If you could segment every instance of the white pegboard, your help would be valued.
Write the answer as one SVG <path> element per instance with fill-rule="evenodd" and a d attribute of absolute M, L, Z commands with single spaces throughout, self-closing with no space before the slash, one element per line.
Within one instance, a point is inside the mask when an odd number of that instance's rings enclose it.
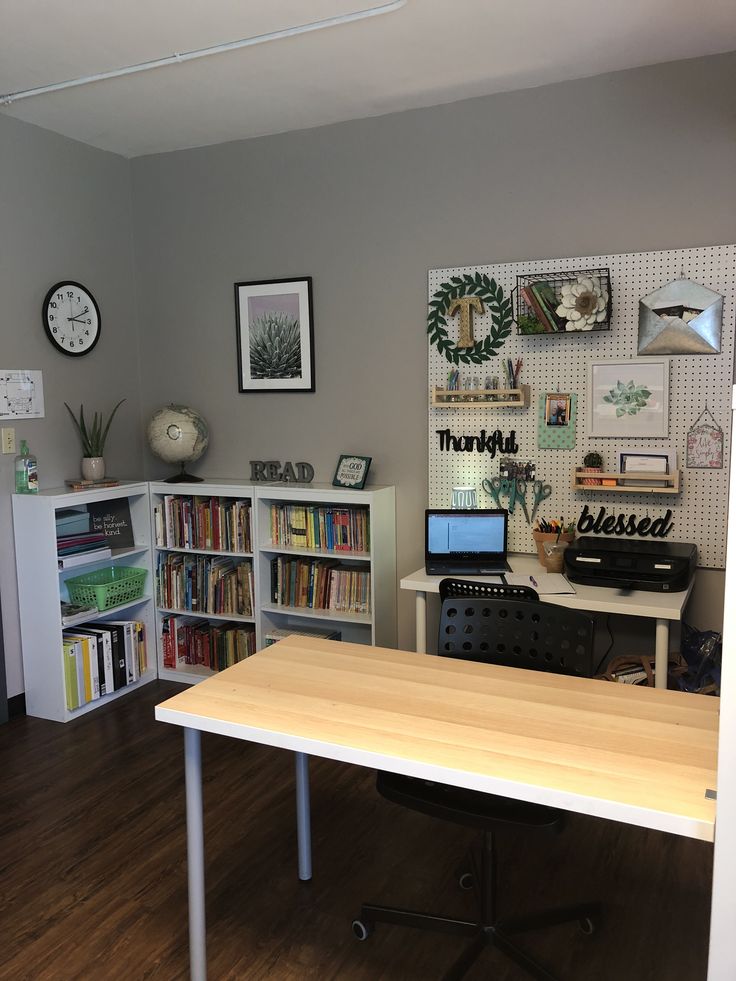
<path fill-rule="evenodd" d="M 520 273 L 540 273 L 579 268 L 609 267 L 611 277 L 613 308 L 611 330 L 539 336 L 510 334 L 497 357 L 478 365 L 459 366 L 462 376 L 502 375 L 502 359 L 523 357 L 522 382 L 531 386 L 531 404 L 527 409 L 461 408 L 429 407 L 429 507 L 449 507 L 452 486 L 470 484 L 478 488 L 479 506 L 493 507 L 492 500 L 481 490 L 481 479 L 498 475 L 500 453 L 493 461 L 487 453 L 440 452 L 436 430 L 449 428 L 454 436 L 501 429 L 504 435 L 515 429 L 519 452 L 514 459 L 535 461 L 538 477 L 553 486 L 553 496 L 541 505 L 539 515 L 576 520 L 586 502 L 594 514 L 602 504 L 609 512 L 657 516 L 672 508 L 674 523 L 669 540 L 697 543 L 700 567 L 724 568 L 725 562 L 735 312 L 733 283 L 736 266 L 736 245 L 705 248 L 583 257 L 431 270 L 428 277 L 429 298 L 452 276 L 479 271 L 495 279 L 509 297 Z M 587 437 L 588 362 L 592 358 L 637 358 L 639 299 L 682 275 L 725 295 L 720 355 L 670 355 L 669 438 L 622 440 Z M 614 469 L 614 453 L 620 445 L 647 450 L 674 446 L 683 481 L 680 495 L 658 495 L 573 492 L 571 476 L 587 451 L 596 450 L 603 455 L 605 468 Z M 578 394 L 575 450 L 541 450 L 537 448 L 538 399 L 552 390 Z M 686 433 L 706 405 L 724 431 L 724 467 L 720 470 L 685 470 Z M 518 505 L 510 521 L 510 549 L 523 552 L 535 551 L 530 530 Z M 450 363 L 429 343 L 429 394 L 433 386 L 445 387 Z M 482 338 L 490 330 L 490 314 L 476 317 L 475 338 Z M 457 318 L 448 319 L 451 337 L 456 340 Z"/>

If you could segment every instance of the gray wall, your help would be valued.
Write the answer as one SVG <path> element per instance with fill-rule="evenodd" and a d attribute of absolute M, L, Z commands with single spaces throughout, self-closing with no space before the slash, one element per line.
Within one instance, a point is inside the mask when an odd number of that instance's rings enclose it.
<path fill-rule="evenodd" d="M 66 477 L 79 476 L 80 445 L 63 403 L 108 411 L 119 398 L 127 397 L 112 427 L 105 456 L 111 472 L 122 477 L 141 477 L 143 467 L 140 416 L 138 330 L 134 289 L 129 162 L 115 155 L 99 151 L 0 114 L 0 297 L 0 368 L 42 369 L 46 414 L 44 419 L 18 421 L 15 425 L 17 441 L 25 437 L 38 458 L 41 488 L 62 485 Z M 93 291 L 101 308 L 102 330 L 98 346 L 88 355 L 76 360 L 53 350 L 42 328 L 41 305 L 49 287 L 63 278 L 81 281 Z M 0 456 L 0 591 L 2 595 L 8 696 L 23 691 L 10 495 L 14 489 L 14 456 Z"/>
<path fill-rule="evenodd" d="M 425 327 L 428 267 L 706 245 L 736 241 L 736 143 L 734 129 L 736 55 L 728 55 L 643 69 L 307 131 L 137 159 L 132 166 L 142 345 L 143 414 L 172 399 L 195 404 L 212 423 L 211 447 L 196 469 L 206 476 L 247 476 L 249 459 L 309 460 L 319 480 L 330 480 L 340 451 L 373 456 L 372 480 L 398 486 L 398 574 L 405 575 L 423 562 L 422 514 L 427 498 L 427 346 Z M 314 394 L 238 394 L 232 283 L 303 275 L 314 276 L 316 390 Z M 722 574 L 709 572 L 699 577 L 693 620 L 717 626 L 722 612 Z M 413 644 L 412 603 L 405 594 L 400 603 L 400 646 Z M 148 472 L 155 476 L 162 469 L 149 457 Z"/>
<path fill-rule="evenodd" d="M 0 115 L 0 212 L 4 247 L 0 259 L 0 366 L 43 369 L 47 417 L 15 426 L 39 457 L 42 487 L 54 486 L 78 471 L 79 448 L 62 402 L 107 408 L 126 395 L 106 452 L 109 468 L 122 477 L 158 476 L 163 468 L 142 448 L 142 421 L 158 406 L 174 399 L 197 405 L 212 424 L 211 448 L 195 469 L 207 476 L 249 476 L 249 459 L 309 460 L 321 480 L 330 480 L 340 451 L 373 455 L 372 480 L 398 487 L 398 568 L 402 575 L 422 564 L 422 513 L 427 497 L 426 273 L 428 268 L 529 258 L 716 244 L 736 241 L 735 54 L 644 69 L 279 136 L 127 161 Z M 232 283 L 241 280 L 304 275 L 314 277 L 317 392 L 313 394 L 238 394 Z M 64 277 L 80 280 L 96 292 L 103 314 L 102 339 L 93 353 L 77 362 L 53 351 L 40 326 L 40 306 L 48 286 Z M 9 497 L 13 487 L 13 457 L 0 456 L 0 570 L 9 696 L 23 690 Z M 699 573 L 692 620 L 702 626 L 720 623 L 723 576 Z M 413 646 L 413 603 L 401 596 L 399 644 Z"/>

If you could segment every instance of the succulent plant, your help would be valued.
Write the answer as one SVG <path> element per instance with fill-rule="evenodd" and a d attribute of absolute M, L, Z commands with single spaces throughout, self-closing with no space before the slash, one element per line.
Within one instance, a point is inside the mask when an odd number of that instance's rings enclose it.
<path fill-rule="evenodd" d="M 602 457 L 598 452 L 589 452 L 584 456 L 583 463 L 585 467 L 602 467 L 603 462 Z"/>
<path fill-rule="evenodd" d="M 250 332 L 250 359 L 251 377 L 261 379 L 281 379 L 302 377 L 301 358 L 300 328 L 298 319 L 288 314 L 277 312 L 268 312 L 253 320 Z"/>
<path fill-rule="evenodd" d="M 84 416 L 84 406 L 80 404 L 80 411 L 78 419 L 68 403 L 64 403 L 73 421 L 81 439 L 84 457 L 99 457 L 103 456 L 106 439 L 113 419 L 118 409 L 125 399 L 121 399 L 113 409 L 106 424 L 102 413 L 94 413 L 92 423 L 88 426 Z"/>
<path fill-rule="evenodd" d="M 617 380 L 616 386 L 610 390 L 608 395 L 603 397 L 603 402 L 613 405 L 616 410 L 616 417 L 619 418 L 627 414 L 632 416 L 645 407 L 652 393 L 644 385 L 638 385 L 631 379 L 627 384 Z"/>

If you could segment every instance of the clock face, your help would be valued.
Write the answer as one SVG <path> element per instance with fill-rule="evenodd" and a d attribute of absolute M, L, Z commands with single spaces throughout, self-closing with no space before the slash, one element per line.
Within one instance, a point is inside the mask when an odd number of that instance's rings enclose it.
<path fill-rule="evenodd" d="M 63 281 L 52 287 L 46 296 L 43 306 L 43 321 L 46 332 L 52 343 L 64 354 L 72 356 L 81 356 L 90 352 L 99 339 L 101 324 L 99 309 L 91 293 L 80 284 L 70 281 Z"/>

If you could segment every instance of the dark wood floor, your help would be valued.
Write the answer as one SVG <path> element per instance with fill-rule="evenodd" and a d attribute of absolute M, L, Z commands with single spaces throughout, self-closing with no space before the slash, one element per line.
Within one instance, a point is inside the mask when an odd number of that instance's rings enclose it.
<path fill-rule="evenodd" d="M 179 729 L 154 722 L 153 705 L 176 690 L 175 686 L 157 682 L 67 726 L 22 717 L 0 728 L 0 980 L 67 981 L 74 979 L 184 979 L 188 973 L 182 738 Z M 205 735 L 204 742 L 209 978 L 290 981 L 433 981 L 459 951 L 457 939 L 381 926 L 365 944 L 353 940 L 349 924 L 363 900 L 375 900 L 470 915 L 472 896 L 457 889 L 453 877 L 473 834 L 400 809 L 376 797 L 370 772 L 324 761 L 312 763 L 314 881 L 304 885 L 296 877 L 292 758 L 287 753 Z M 706 844 L 573 815 L 563 836 L 509 834 L 499 843 L 503 856 L 501 879 L 510 885 L 502 901 L 509 912 L 589 898 L 602 898 L 607 905 L 605 926 L 590 939 L 568 926 L 529 934 L 529 948 L 568 981 L 701 981 L 705 978 L 712 848 Z M 520 981 L 523 976 L 496 951 L 487 951 L 468 980 Z"/>

